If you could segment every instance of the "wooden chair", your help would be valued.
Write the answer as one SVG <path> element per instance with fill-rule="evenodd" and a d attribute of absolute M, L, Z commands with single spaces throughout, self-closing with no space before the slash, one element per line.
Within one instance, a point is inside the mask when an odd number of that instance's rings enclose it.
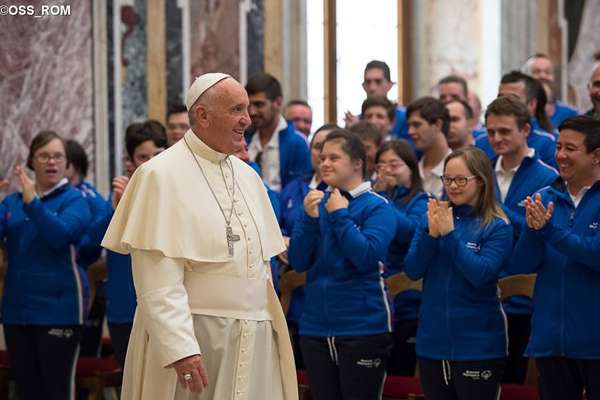
<path fill-rule="evenodd" d="M 79 389 L 84 389 L 88 391 L 88 400 L 99 400 L 103 398 L 104 389 L 109 388 L 119 390 L 122 384 L 123 372 L 113 355 L 105 357 L 80 357 L 77 364 L 76 373 L 76 387 Z M 105 279 L 107 275 L 106 264 L 102 261 L 98 261 L 88 267 L 88 276 L 90 292 L 88 308 L 93 304 L 97 290 L 98 283 Z"/>
<path fill-rule="evenodd" d="M 383 400 L 397 400 L 422 399 L 422 390 L 418 373 L 418 367 L 416 367 L 414 376 L 387 376 L 384 385 Z M 413 290 L 422 291 L 422 279 L 415 281 L 411 280 L 406 274 L 402 272 L 391 276 L 386 279 L 389 294 L 392 300 L 399 294 L 408 290 Z"/>
<path fill-rule="evenodd" d="M 533 358 L 529 358 L 525 382 L 524 384 L 502 384 L 501 400 L 535 400 L 539 399 L 538 389 L 537 391 L 538 372 Z M 507 277 L 499 280 L 499 291 L 501 300 L 503 301 L 512 296 L 522 296 L 532 298 L 536 279 L 536 274 L 521 274 Z"/>
<path fill-rule="evenodd" d="M 280 298 L 281 305 L 285 316 L 287 316 L 291 302 L 292 295 L 294 290 L 299 287 L 306 285 L 306 273 L 299 273 L 293 270 L 289 270 L 282 275 L 279 280 Z"/>

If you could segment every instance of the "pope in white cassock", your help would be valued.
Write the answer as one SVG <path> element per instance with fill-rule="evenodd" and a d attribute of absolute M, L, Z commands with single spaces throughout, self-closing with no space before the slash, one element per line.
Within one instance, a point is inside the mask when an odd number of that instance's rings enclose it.
<path fill-rule="evenodd" d="M 188 91 L 186 102 L 192 127 L 179 142 L 141 166 L 134 174 L 115 212 L 102 245 L 116 252 L 131 255 L 138 304 L 125 364 L 122 398 L 127 400 L 204 399 L 290 400 L 298 398 L 295 369 L 286 323 L 272 284 L 269 259 L 285 250 L 284 243 L 262 181 L 252 168 L 231 154 L 244 145 L 244 132 L 250 123 L 248 112 L 249 101 L 245 90 L 236 80 L 226 74 L 212 73 L 198 77 Z"/>

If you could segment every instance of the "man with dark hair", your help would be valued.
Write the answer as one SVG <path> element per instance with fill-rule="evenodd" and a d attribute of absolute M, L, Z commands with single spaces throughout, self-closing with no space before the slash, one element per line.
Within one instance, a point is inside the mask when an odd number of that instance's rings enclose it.
<path fill-rule="evenodd" d="M 446 137 L 448 144 L 453 151 L 471 146 L 473 145 L 474 141 L 472 133 L 474 128 L 473 123 L 473 112 L 469 103 L 461 99 L 453 99 L 446 103 L 446 107 L 449 113 L 450 118 L 450 122 L 447 136 Z"/>
<path fill-rule="evenodd" d="M 588 83 L 588 89 L 591 102 L 592 102 L 593 106 L 586 114 L 587 115 L 599 120 L 600 120 L 600 62 L 597 62 L 593 69 L 592 74 Z"/>
<path fill-rule="evenodd" d="M 169 106 L 166 118 L 166 131 L 169 147 L 182 138 L 190 127 L 188 113 L 185 105 L 178 103 Z"/>
<path fill-rule="evenodd" d="M 384 61 L 374 60 L 367 63 L 364 72 L 364 78 L 362 86 L 368 97 L 383 97 L 387 98 L 388 93 L 395 83 L 391 79 L 390 68 Z M 400 104 L 396 104 L 395 115 L 393 119 L 393 125 L 389 133 L 390 137 L 395 138 L 403 138 L 412 143 L 408 132 L 408 128 L 406 116 L 406 108 Z M 344 120 L 348 128 L 364 117 L 361 115 L 357 116 L 353 115 L 350 111 L 346 111 Z"/>
<path fill-rule="evenodd" d="M 441 79 L 438 83 L 439 99 L 444 103 L 448 103 L 449 101 L 458 99 L 466 101 L 468 100 L 468 93 L 469 93 L 467 81 L 463 77 L 456 75 L 448 75 Z"/>
<path fill-rule="evenodd" d="M 263 181 L 268 187 L 277 192 L 281 192 L 285 185 L 295 178 L 310 173 L 311 167 L 310 155 L 306 137 L 296 130 L 292 123 L 288 123 L 281 114 L 282 102 L 283 100 L 281 86 L 278 80 L 270 74 L 261 72 L 249 78 L 245 87 L 250 101 L 249 112 L 252 122 L 251 130 L 247 131 L 246 138 L 250 160 L 256 162 L 261 168 Z"/>
<path fill-rule="evenodd" d="M 556 170 L 543 162 L 532 148 L 528 146 L 527 138 L 530 131 L 528 108 L 515 96 L 507 95 L 496 99 L 486 108 L 485 119 L 489 141 L 497 157 L 491 161 L 494 167 L 498 201 L 503 205 L 503 209 L 509 218 L 513 228 L 515 243 L 525 223 L 525 211 L 522 205 L 523 199 L 534 194 L 538 190 L 554 182 L 558 175 Z M 511 297 L 503 304 L 507 315 L 509 341 L 507 365 L 505 371 L 504 382 L 523 384 L 527 368 L 527 360 L 523 356 L 529 337 L 531 322 L 532 303 L 529 298 Z"/>
<path fill-rule="evenodd" d="M 385 97 L 376 96 L 374 97 L 369 97 L 363 102 L 361 110 L 363 120 L 370 123 L 378 129 L 383 140 L 388 140 L 392 138 L 388 135 L 393 125 L 396 108 L 394 104 Z"/>
<path fill-rule="evenodd" d="M 365 148 L 367 159 L 367 178 L 372 179 L 374 178 L 376 170 L 375 165 L 375 158 L 378 150 L 384 140 L 384 137 L 381 130 L 375 125 L 367 121 L 363 120 L 349 128 L 350 131 L 356 133 L 360 138 Z"/>
<path fill-rule="evenodd" d="M 286 120 L 291 121 L 296 129 L 308 138 L 310 136 L 312 123 L 312 110 L 309 104 L 303 100 L 295 99 L 288 102 L 283 113 Z"/>
<path fill-rule="evenodd" d="M 524 73 L 528 74 L 538 81 L 547 83 L 550 87 L 552 91 L 554 91 L 555 77 L 554 65 L 551 59 L 544 53 L 537 53 L 527 59 L 522 69 Z M 553 95 L 552 99 L 548 99 L 547 113 L 553 126 L 557 127 L 565 120 L 579 114 L 576 109 L 558 100 Z"/>
<path fill-rule="evenodd" d="M 529 76 L 517 71 L 513 71 L 504 75 L 499 86 L 498 97 L 504 96 L 510 94 L 517 96 L 528 108 L 530 117 L 529 124 L 531 128 L 528 138 L 528 143 L 529 147 L 534 148 L 542 161 L 552 166 L 556 166 L 556 162 L 554 156 L 555 147 L 556 143 L 554 135 L 546 131 L 540 129 L 538 121 L 535 116 L 536 111 L 543 118 L 545 115 L 545 111 L 539 108 L 543 108 L 544 104 L 538 101 L 538 95 L 542 92 L 544 102 L 545 100 L 545 94 L 540 83 Z M 495 155 L 489 141 L 485 128 L 474 131 L 475 145 L 485 151 L 489 158 L 493 159 Z"/>
<path fill-rule="evenodd" d="M 107 249 L 106 264 L 108 276 L 106 283 L 106 317 L 116 358 L 120 365 L 124 366 L 137 303 L 132 273 L 130 256 L 116 253 Z M 133 123 L 127 127 L 125 135 L 126 149 L 133 166 L 133 171 L 164 150 L 167 146 L 167 137 L 165 128 L 157 121 L 151 120 L 139 123 Z M 113 179 L 109 205 L 104 211 L 91 225 L 81 244 L 80 254 L 83 261 L 91 264 L 98 260 L 101 254 L 100 243 L 129 182 L 130 176 L 118 176 Z"/>
<path fill-rule="evenodd" d="M 426 191 L 439 198 L 442 194 L 443 188 L 441 177 L 443 174 L 444 160 L 451 152 L 445 137 L 448 131 L 450 119 L 448 111 L 444 105 L 440 100 L 427 96 L 429 97 L 423 97 L 409 104 L 407 108 L 407 112 L 409 127 L 409 133 L 414 143 L 417 150 L 422 152 L 423 155 L 419 162 L 419 169 L 423 182 L 423 186 Z"/>
<path fill-rule="evenodd" d="M 535 358 L 539 376 L 540 398 L 545 400 L 582 399 L 584 391 L 588 400 L 600 400 L 600 343 L 598 309 L 600 301 L 600 236 L 598 207 L 600 200 L 600 122 L 588 116 L 579 116 L 566 120 L 559 128 L 560 134 L 557 144 L 556 157 L 561 177 L 524 201 L 526 224 L 515 247 L 509 273 L 536 273 L 531 336 L 527 350 L 527 356 Z"/>

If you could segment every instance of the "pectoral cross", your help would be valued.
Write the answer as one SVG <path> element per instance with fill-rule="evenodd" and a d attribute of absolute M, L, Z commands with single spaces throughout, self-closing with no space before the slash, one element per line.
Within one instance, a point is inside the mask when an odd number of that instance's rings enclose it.
<path fill-rule="evenodd" d="M 233 228 L 232 230 L 231 226 L 227 226 L 226 229 L 226 236 L 229 254 L 231 256 L 235 255 L 234 254 L 234 242 L 239 241 L 240 241 L 240 236 L 233 233 Z"/>

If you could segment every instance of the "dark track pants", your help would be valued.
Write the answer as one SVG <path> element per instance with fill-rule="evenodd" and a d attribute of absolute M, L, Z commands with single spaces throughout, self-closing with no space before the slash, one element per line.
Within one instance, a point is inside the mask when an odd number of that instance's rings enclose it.
<path fill-rule="evenodd" d="M 388 359 L 392 348 L 392 338 L 390 333 L 370 336 L 342 337 L 316 337 L 300 336 L 300 344 L 314 400 L 379 400 L 382 394 Z"/>
<path fill-rule="evenodd" d="M 11 367 L 14 375 L 19 400 L 37 400 L 41 399 L 56 400 L 74 399 L 74 380 L 81 336 L 83 329 L 82 325 L 65 326 L 4 325 L 5 339 Z"/>
<path fill-rule="evenodd" d="M 420 377 L 426 400 L 498 400 L 500 387 L 506 362 L 505 359 L 496 359 L 473 361 L 446 361 L 423 358 L 418 358 Z"/>

